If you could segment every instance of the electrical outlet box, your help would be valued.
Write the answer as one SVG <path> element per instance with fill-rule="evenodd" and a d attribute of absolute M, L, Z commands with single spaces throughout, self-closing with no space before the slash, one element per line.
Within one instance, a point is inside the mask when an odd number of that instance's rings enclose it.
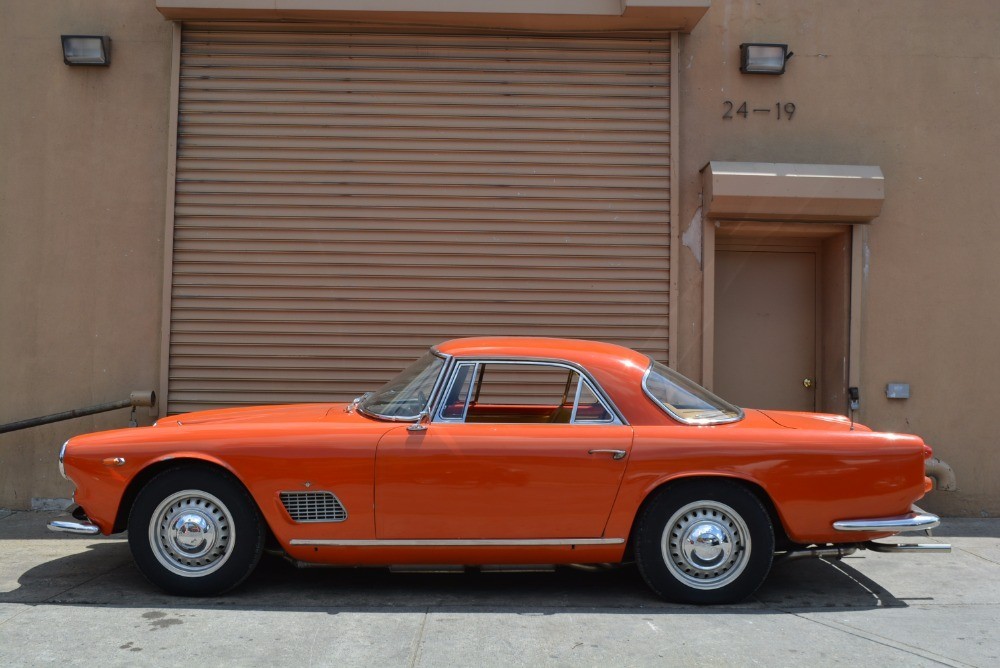
<path fill-rule="evenodd" d="M 910 385 L 907 383 L 888 383 L 886 387 L 886 396 L 890 399 L 910 399 Z"/>

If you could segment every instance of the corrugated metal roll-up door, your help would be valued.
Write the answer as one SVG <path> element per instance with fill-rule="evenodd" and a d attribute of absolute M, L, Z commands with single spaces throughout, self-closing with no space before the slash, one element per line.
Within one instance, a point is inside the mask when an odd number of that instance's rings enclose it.
<path fill-rule="evenodd" d="M 591 338 L 626 344 L 666 360 L 669 301 L 669 40 L 615 37 L 408 35 L 335 32 L 310 24 L 188 23 L 183 28 L 179 99 L 177 174 L 169 360 L 169 412 L 229 405 L 343 400 L 380 385 L 432 343 L 459 336 L 510 334 Z"/>

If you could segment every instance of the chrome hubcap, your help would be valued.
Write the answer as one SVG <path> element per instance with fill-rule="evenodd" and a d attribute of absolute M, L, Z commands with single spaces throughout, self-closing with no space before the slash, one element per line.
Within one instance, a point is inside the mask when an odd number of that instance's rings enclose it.
<path fill-rule="evenodd" d="M 698 589 L 717 589 L 736 579 L 745 568 L 750 554 L 750 541 L 749 532 L 742 518 L 729 506 L 715 501 L 698 501 L 687 505 L 677 511 L 666 524 L 661 540 L 661 550 L 665 564 L 672 575 L 689 586 Z"/>
<path fill-rule="evenodd" d="M 680 545 L 684 556 L 689 563 L 697 564 L 701 569 L 710 569 L 726 562 L 732 553 L 732 537 L 718 525 L 710 521 L 703 521 L 696 523 L 686 530 Z"/>
<path fill-rule="evenodd" d="M 184 490 L 167 497 L 157 507 L 152 516 L 149 529 L 149 539 L 154 554 L 159 562 L 173 573 L 187 577 L 201 577 L 216 571 L 228 560 L 235 542 L 235 531 L 231 515 L 227 507 L 215 496 L 201 490 Z"/>
<path fill-rule="evenodd" d="M 195 557 L 203 555 L 214 546 L 216 538 L 216 531 L 215 526 L 210 519 L 200 512 L 195 511 L 180 515 L 174 520 L 168 531 L 168 540 L 176 547 L 178 551 L 189 557 Z"/>

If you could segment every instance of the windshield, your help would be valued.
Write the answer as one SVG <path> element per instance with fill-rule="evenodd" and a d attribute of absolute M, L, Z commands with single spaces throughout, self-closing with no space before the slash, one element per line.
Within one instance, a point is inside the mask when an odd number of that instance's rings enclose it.
<path fill-rule="evenodd" d="M 395 420 L 403 420 L 416 419 L 427 406 L 430 397 L 444 364 L 444 359 L 432 353 L 428 352 L 405 369 L 393 379 L 358 404 L 358 410 L 367 415 Z"/>
<path fill-rule="evenodd" d="M 698 425 L 718 424 L 737 421 L 743 418 L 742 410 L 721 399 L 704 388 L 662 364 L 651 360 L 651 364 L 643 381 L 643 387 L 647 394 L 669 414 L 681 422 Z"/>

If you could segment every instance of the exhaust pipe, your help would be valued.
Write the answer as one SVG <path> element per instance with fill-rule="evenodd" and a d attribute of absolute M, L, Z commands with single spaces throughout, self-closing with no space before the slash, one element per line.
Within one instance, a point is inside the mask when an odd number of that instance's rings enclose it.
<path fill-rule="evenodd" d="M 925 474 L 935 480 L 935 489 L 942 491 L 957 491 L 957 480 L 953 469 L 948 464 L 937 457 L 933 457 L 925 462 Z"/>
<path fill-rule="evenodd" d="M 950 553 L 953 547 L 949 544 L 903 544 L 881 543 L 873 541 L 868 541 L 861 545 L 862 549 L 868 549 L 876 552 L 889 553 L 913 552 L 946 553 Z"/>
<path fill-rule="evenodd" d="M 814 547 L 788 551 L 783 554 L 776 555 L 775 563 L 782 563 L 807 558 L 816 558 L 839 559 L 852 555 L 859 549 L 883 553 L 904 553 L 919 552 L 941 554 L 951 553 L 953 547 L 949 544 L 938 543 L 932 544 L 914 544 L 882 543 L 874 541 L 868 541 L 863 543 L 847 544 L 838 546 Z"/>
<path fill-rule="evenodd" d="M 795 560 L 807 558 L 827 558 L 840 559 L 854 554 L 858 549 L 855 544 L 832 547 L 815 547 L 789 551 L 779 556 L 778 562 L 782 563 Z"/>

